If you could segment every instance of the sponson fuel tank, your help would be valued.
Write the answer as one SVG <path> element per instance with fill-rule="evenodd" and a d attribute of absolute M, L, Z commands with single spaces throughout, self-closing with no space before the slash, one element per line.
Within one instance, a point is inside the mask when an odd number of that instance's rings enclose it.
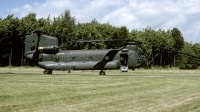
<path fill-rule="evenodd" d="M 44 61 L 46 62 L 41 62 L 37 63 L 41 66 L 39 67 L 50 70 L 91 70 L 92 67 L 92 70 L 101 70 L 102 68 L 107 69 L 113 69 L 120 68 L 120 64 L 119 61 L 102 62 L 97 61 L 87 62 L 88 63 L 84 62 L 75 62 L 77 63 L 69 62 L 70 63 L 62 62 L 58 62 L 48 61 Z"/>

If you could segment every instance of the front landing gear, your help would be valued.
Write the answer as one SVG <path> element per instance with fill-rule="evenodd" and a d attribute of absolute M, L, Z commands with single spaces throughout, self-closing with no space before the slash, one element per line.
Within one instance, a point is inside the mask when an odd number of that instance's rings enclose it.
<path fill-rule="evenodd" d="M 106 75 L 105 72 L 106 71 L 101 70 L 99 74 L 100 75 Z"/>
<path fill-rule="evenodd" d="M 46 69 L 42 72 L 45 74 L 52 74 L 52 70 L 48 70 Z"/>

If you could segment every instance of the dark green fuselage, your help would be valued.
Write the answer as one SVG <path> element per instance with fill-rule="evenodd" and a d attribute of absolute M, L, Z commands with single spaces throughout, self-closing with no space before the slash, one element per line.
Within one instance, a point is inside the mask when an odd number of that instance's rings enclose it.
<path fill-rule="evenodd" d="M 123 51 L 118 51 L 116 50 L 117 53 L 113 52 L 114 57 L 113 58 L 112 60 L 107 59 L 109 60 L 104 59 L 109 52 L 114 49 L 110 49 L 112 50 L 77 50 L 61 51 L 54 55 L 48 54 L 39 54 L 43 57 L 40 63 L 39 64 L 40 66 L 45 69 L 56 70 L 98 70 L 115 69 L 119 69 L 121 64 L 120 61 L 120 55 L 122 52 Z M 133 69 L 140 66 L 142 64 L 142 60 L 137 52 L 129 50 L 128 55 L 128 68 Z M 109 58 L 111 58 L 110 55 L 109 53 Z"/>

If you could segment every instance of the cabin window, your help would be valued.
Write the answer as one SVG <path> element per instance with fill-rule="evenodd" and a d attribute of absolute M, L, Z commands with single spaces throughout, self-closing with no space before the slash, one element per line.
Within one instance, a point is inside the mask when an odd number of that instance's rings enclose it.
<path fill-rule="evenodd" d="M 92 55 L 91 57 L 90 55 L 87 59 L 87 60 L 92 61 L 93 59 Z"/>
<path fill-rule="evenodd" d="M 72 57 L 72 61 L 76 61 L 76 57 Z"/>

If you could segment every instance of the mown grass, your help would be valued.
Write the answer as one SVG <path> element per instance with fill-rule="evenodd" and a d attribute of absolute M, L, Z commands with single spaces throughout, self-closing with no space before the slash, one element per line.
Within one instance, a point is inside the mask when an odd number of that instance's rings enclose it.
<path fill-rule="evenodd" d="M 106 71 L 107 76 L 99 76 L 99 71 L 73 71 L 69 74 L 65 71 L 54 71 L 52 75 L 42 75 L 43 70 L 38 68 L 29 68 L 19 67 L 17 68 L 0 68 L 0 111 L 47 111 L 45 112 L 54 111 L 116 111 L 131 112 L 140 111 L 138 112 L 147 111 L 182 111 L 200 111 L 200 70 L 180 70 L 176 69 L 152 70 L 137 70 L 126 73 L 121 73 L 118 71 Z"/>

